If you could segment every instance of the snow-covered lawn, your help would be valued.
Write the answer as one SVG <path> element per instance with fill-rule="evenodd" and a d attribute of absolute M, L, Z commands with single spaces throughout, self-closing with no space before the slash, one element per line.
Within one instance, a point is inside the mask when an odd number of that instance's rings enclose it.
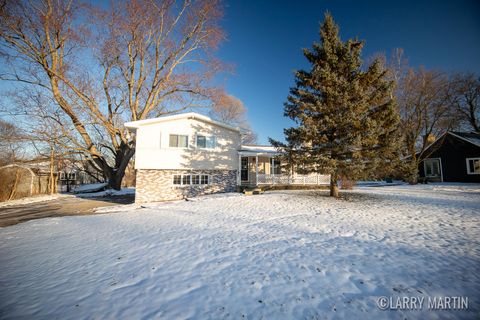
<path fill-rule="evenodd" d="M 166 203 L 109 214 L 45 219 L 0 229 L 0 318 L 76 318 L 143 319 L 158 318 L 307 319 L 386 319 L 477 318 L 480 311 L 480 196 L 475 187 L 437 186 L 411 186 L 360 188 L 346 194 L 348 200 L 335 200 L 318 191 L 278 191 L 255 196 L 232 194 L 207 196 L 190 201 Z M 469 311 L 428 310 L 426 304 L 421 311 L 381 311 L 376 305 L 378 296 L 397 297 L 428 297 L 461 296 L 468 297 Z"/>

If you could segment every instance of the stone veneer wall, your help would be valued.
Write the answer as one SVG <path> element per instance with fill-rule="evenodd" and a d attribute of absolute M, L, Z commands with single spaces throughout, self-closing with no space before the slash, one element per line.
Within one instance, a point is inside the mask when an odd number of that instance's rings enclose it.
<path fill-rule="evenodd" d="M 232 192 L 236 190 L 237 170 L 170 170 L 148 169 L 138 169 L 136 173 L 136 186 L 135 203 L 141 203 L 180 199 L 206 194 L 221 192 Z M 206 174 L 210 176 L 210 184 L 206 185 L 173 186 L 173 174 L 188 174 L 197 175 Z"/>

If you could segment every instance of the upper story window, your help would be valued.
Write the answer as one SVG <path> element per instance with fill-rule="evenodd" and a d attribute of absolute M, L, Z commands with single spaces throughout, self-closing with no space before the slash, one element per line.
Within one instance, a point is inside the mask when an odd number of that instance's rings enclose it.
<path fill-rule="evenodd" d="M 196 138 L 196 144 L 197 148 L 213 149 L 216 148 L 216 137 L 214 136 L 209 136 L 209 137 L 202 135 L 197 135 Z"/>
<path fill-rule="evenodd" d="M 186 135 L 184 135 L 170 134 L 169 139 L 169 147 L 178 148 L 187 148 L 188 146 L 188 136 Z"/>
<path fill-rule="evenodd" d="M 467 173 L 470 174 L 480 174 L 480 158 L 468 158 L 466 159 L 467 163 Z"/>

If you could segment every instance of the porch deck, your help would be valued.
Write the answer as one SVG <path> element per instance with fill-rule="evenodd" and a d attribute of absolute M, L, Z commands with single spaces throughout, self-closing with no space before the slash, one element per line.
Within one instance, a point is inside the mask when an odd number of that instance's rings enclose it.
<path fill-rule="evenodd" d="M 258 174 L 257 181 L 257 185 L 329 185 L 330 180 L 330 176 L 328 175 L 311 174 L 309 175 L 296 174 L 292 175 L 284 174 Z"/>
<path fill-rule="evenodd" d="M 330 175 L 312 174 L 305 175 L 294 173 L 285 173 L 281 165 L 278 156 L 281 154 L 272 147 L 268 146 L 244 146 L 239 152 L 239 169 L 237 179 L 237 185 L 248 187 L 265 186 L 276 185 L 280 186 L 295 185 L 310 185 L 314 186 L 323 185 L 328 185 L 330 181 Z"/>

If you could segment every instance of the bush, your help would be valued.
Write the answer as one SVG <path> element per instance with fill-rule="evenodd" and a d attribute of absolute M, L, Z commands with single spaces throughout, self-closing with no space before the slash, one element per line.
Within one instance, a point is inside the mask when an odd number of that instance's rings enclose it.
<path fill-rule="evenodd" d="M 356 181 L 355 180 L 351 180 L 345 177 L 341 177 L 340 184 L 340 188 L 343 190 L 351 190 L 356 185 Z"/>

